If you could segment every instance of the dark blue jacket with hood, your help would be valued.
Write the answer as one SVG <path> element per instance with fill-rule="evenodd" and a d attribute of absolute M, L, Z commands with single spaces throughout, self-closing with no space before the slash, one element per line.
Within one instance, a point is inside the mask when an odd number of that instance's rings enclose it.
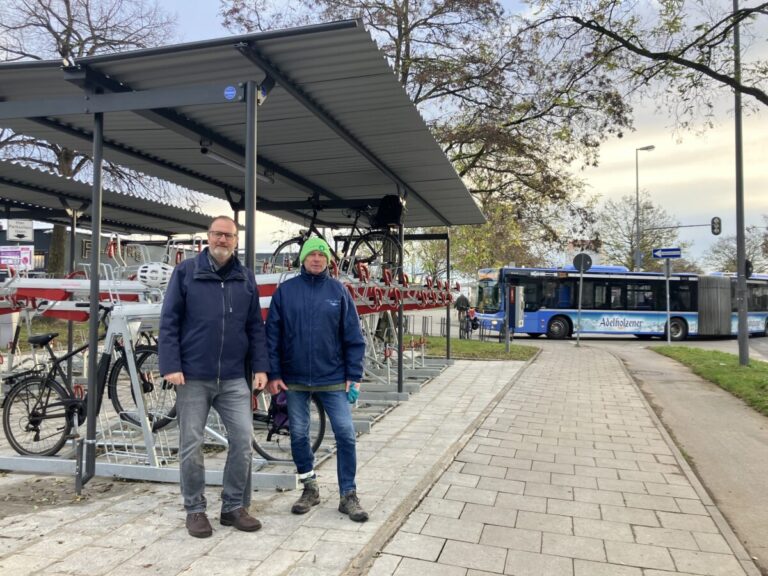
<path fill-rule="evenodd" d="M 247 357 L 253 372 L 267 372 L 269 368 L 264 327 L 255 277 L 233 255 L 233 262 L 225 267 L 224 278 L 211 267 L 207 248 L 195 258 L 182 261 L 174 270 L 163 301 L 159 332 L 159 367 L 162 375 L 183 371 L 185 379 L 224 380 L 244 377 Z"/>
<path fill-rule="evenodd" d="M 281 378 L 287 384 L 295 384 L 307 386 L 320 386 L 344 383 L 348 381 L 359 382 L 362 377 L 365 345 L 356 308 L 350 294 L 343 284 L 329 275 L 327 269 L 319 275 L 309 274 L 302 265 L 301 274 L 281 283 L 272 298 L 267 318 L 267 343 L 270 361 L 269 380 Z"/>

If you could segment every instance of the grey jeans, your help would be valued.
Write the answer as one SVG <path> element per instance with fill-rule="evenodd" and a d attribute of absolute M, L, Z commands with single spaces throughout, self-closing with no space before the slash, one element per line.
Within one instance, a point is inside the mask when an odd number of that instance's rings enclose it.
<path fill-rule="evenodd" d="M 229 446 L 224 470 L 221 500 L 221 512 L 230 512 L 241 507 L 248 508 L 251 500 L 252 426 L 251 392 L 244 378 L 217 382 L 213 380 L 187 380 L 186 384 L 177 387 L 176 407 L 180 432 L 180 485 L 186 513 L 205 512 L 207 503 L 205 496 L 205 471 L 203 453 L 204 430 L 211 407 L 216 409 L 226 429 Z"/>

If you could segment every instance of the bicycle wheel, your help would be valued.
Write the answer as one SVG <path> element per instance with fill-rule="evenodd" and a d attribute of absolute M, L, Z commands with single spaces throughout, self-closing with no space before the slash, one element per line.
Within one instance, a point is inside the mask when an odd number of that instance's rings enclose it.
<path fill-rule="evenodd" d="M 31 377 L 16 384 L 6 397 L 3 409 L 3 430 L 10 445 L 18 453 L 24 455 L 47 456 L 55 455 L 65 444 L 71 428 L 67 415 L 68 402 L 71 398 L 65 387 L 53 380 L 48 380 L 43 377 Z"/>
<path fill-rule="evenodd" d="M 285 271 L 298 268 L 300 251 L 304 241 L 303 237 L 299 236 L 285 241 L 278 246 L 273 253 L 270 259 L 270 271 Z"/>
<path fill-rule="evenodd" d="M 371 273 L 371 278 L 379 278 L 385 269 L 395 272 L 401 267 L 400 252 L 400 244 L 397 238 L 387 232 L 373 231 L 365 234 L 356 241 L 352 248 L 350 260 L 356 263 L 361 262 L 367 264 Z"/>
<path fill-rule="evenodd" d="M 276 423 L 275 412 L 271 407 L 272 398 L 268 392 L 262 391 L 254 395 L 253 426 L 253 439 L 252 444 L 255 451 L 265 459 L 271 461 L 292 461 L 292 456 L 290 442 L 290 433 L 288 424 Z M 310 438 L 312 451 L 316 452 L 323 441 L 326 425 L 326 417 L 321 402 L 312 395 L 310 405 Z"/>
<path fill-rule="evenodd" d="M 175 419 L 176 413 L 176 395 L 175 386 L 167 382 L 160 374 L 157 348 L 150 346 L 138 346 L 134 352 L 136 367 L 142 391 L 145 410 L 153 431 L 159 430 Z M 115 410 L 122 420 L 136 426 L 140 426 L 136 403 L 136 398 L 125 358 L 121 357 L 115 363 L 109 375 L 108 393 Z"/>

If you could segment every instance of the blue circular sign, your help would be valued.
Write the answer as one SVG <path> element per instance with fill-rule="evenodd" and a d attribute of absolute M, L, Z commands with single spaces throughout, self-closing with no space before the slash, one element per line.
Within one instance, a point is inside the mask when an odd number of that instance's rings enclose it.
<path fill-rule="evenodd" d="M 237 88 L 234 86 L 227 86 L 224 91 L 224 97 L 228 100 L 232 100 L 236 98 L 237 94 Z"/>

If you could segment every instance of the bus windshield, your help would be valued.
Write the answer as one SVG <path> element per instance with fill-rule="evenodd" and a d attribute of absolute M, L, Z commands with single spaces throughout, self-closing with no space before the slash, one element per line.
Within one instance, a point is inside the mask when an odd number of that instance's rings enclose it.
<path fill-rule="evenodd" d="M 479 312 L 486 313 L 493 313 L 498 312 L 500 308 L 499 303 L 499 286 L 497 280 L 484 279 L 478 281 L 477 290 L 477 297 L 475 307 Z"/>

